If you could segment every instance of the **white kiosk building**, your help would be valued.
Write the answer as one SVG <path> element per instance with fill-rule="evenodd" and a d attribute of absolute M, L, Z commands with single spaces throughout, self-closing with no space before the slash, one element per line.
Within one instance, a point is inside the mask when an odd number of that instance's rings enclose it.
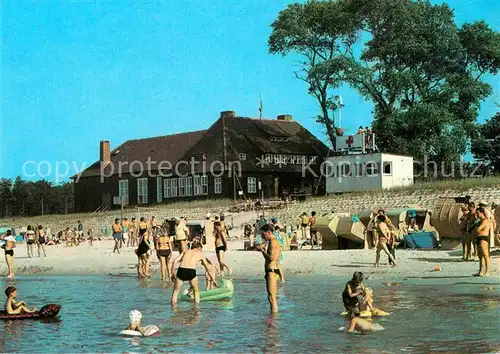
<path fill-rule="evenodd" d="M 412 185 L 414 180 L 413 167 L 413 157 L 376 152 L 375 138 L 375 134 L 368 134 L 364 133 L 350 136 L 338 136 L 336 143 L 337 152 L 343 155 L 331 157 L 325 161 L 325 167 L 323 170 L 326 176 L 326 193 L 330 194 L 346 192 L 362 191 L 386 189 L 396 187 Z"/>

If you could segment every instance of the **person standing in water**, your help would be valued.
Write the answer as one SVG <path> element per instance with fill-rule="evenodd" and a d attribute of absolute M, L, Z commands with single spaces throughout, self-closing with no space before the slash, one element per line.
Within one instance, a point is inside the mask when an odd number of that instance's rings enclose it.
<path fill-rule="evenodd" d="M 200 298 L 198 280 L 196 273 L 196 268 L 200 261 L 208 273 L 210 271 L 210 267 L 206 260 L 202 250 L 202 243 L 197 241 L 193 243 L 192 248 L 182 253 L 172 262 L 170 274 L 171 274 L 171 280 L 175 282 L 171 300 L 171 305 L 176 305 L 181 288 L 184 281 L 188 281 L 192 289 L 194 297 L 194 301 L 196 304 L 200 302 Z M 180 266 L 176 269 L 177 262 Z"/>
<path fill-rule="evenodd" d="M 475 241 L 477 245 L 477 249 L 479 258 L 479 272 L 475 276 L 485 277 L 490 275 L 490 251 L 489 247 L 490 237 L 490 232 L 491 224 L 489 219 L 484 208 L 482 207 L 478 207 L 476 212 L 477 216 L 480 221 L 479 225 L 475 229 Z"/>
<path fill-rule="evenodd" d="M 173 247 L 171 239 L 168 234 L 168 230 L 161 227 L 160 236 L 155 238 L 155 244 L 157 251 L 157 255 L 160 262 L 161 276 L 161 280 L 165 281 L 170 278 L 170 275 L 168 265 L 172 253 Z"/>
<path fill-rule="evenodd" d="M 276 238 L 273 233 L 272 227 L 266 223 L 261 229 L 263 237 L 268 243 L 267 251 L 265 243 L 256 246 L 257 250 L 261 251 L 265 261 L 264 265 L 266 286 L 271 313 L 277 313 L 278 309 L 277 296 L 276 297 L 278 280 L 280 277 L 280 271 L 277 263 L 280 258 L 281 252 L 281 248 Z"/>
<path fill-rule="evenodd" d="M 122 227 L 119 222 L 119 220 L 120 219 L 116 218 L 114 223 L 112 226 L 113 238 L 115 242 L 115 247 L 114 245 L 113 253 L 118 252 L 119 255 L 120 253 L 119 248 L 122 236 Z"/>
<path fill-rule="evenodd" d="M 16 241 L 14 237 L 12 236 L 12 232 L 10 229 L 6 231 L 5 244 L 1 246 L 4 248 L 5 258 L 8 269 L 8 273 L 7 277 L 9 278 L 13 278 L 14 276 L 14 250 L 13 250 L 16 246 Z"/>
<path fill-rule="evenodd" d="M 148 225 L 143 217 L 141 217 L 139 225 L 139 242 L 138 247 L 135 251 L 138 258 L 138 272 L 141 277 L 150 276 L 149 271 L 149 255 L 148 253 L 150 249 L 149 240 L 148 242 L 149 237 L 148 230 Z"/>
<path fill-rule="evenodd" d="M 42 225 L 39 225 L 38 228 L 38 238 L 37 243 L 38 249 L 38 256 L 40 259 L 41 253 L 42 250 L 44 257 L 46 257 L 45 247 L 46 241 L 47 243 L 46 236 L 46 235 Z"/>
<path fill-rule="evenodd" d="M 377 215 L 377 238 L 375 241 L 376 254 L 376 258 L 375 267 L 379 267 L 380 255 L 382 250 L 389 256 L 389 260 L 393 262 L 392 267 L 396 266 L 396 262 L 392 255 L 389 251 L 386 244 L 390 241 L 391 237 L 389 228 L 386 222 L 386 215 Z"/>
<path fill-rule="evenodd" d="M 214 223 L 214 233 L 215 243 L 216 255 L 219 263 L 220 273 L 223 277 L 224 273 L 224 268 L 226 268 L 231 275 L 231 270 L 224 262 L 224 254 L 227 249 L 227 244 L 225 230 L 220 222 L 218 221 Z"/>

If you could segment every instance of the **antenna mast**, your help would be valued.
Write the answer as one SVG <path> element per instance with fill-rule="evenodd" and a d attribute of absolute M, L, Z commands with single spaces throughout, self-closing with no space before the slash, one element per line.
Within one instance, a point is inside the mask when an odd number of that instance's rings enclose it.
<path fill-rule="evenodd" d="M 260 92 L 259 101 L 259 119 L 262 119 L 262 115 L 263 107 L 261 94 Z"/>

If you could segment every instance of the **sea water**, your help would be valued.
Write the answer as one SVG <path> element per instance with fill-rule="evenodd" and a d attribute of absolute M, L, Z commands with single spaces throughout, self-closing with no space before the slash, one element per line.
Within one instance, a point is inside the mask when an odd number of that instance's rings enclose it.
<path fill-rule="evenodd" d="M 396 283 L 388 283 L 382 279 L 367 280 L 366 284 L 375 289 L 375 306 L 392 313 L 389 317 L 374 319 L 386 330 L 369 334 L 349 334 L 339 330 L 343 325 L 341 294 L 346 278 L 310 276 L 306 277 L 288 276 L 285 284 L 279 288 L 278 299 L 281 313 L 270 317 L 263 278 L 243 279 L 234 277 L 235 293 L 231 301 L 201 303 L 199 309 L 193 309 L 192 303 L 180 302 L 176 311 L 169 304 L 171 286 L 154 279 L 139 281 L 131 275 L 118 276 L 21 276 L 14 281 L 0 280 L 1 286 L 15 285 L 18 289 L 18 297 L 31 305 L 41 306 L 48 303 L 62 304 L 60 319 L 56 321 L 36 321 L 32 320 L 0 321 L 0 352 L 40 352 L 44 353 L 109 352 L 276 352 L 380 353 L 385 352 L 424 353 L 434 352 L 449 353 L 484 353 L 500 351 L 499 335 L 500 321 L 500 287 L 497 279 L 460 278 L 438 279 L 401 279 Z M 160 327 L 162 333 L 153 337 L 122 338 L 117 333 L 128 326 L 128 314 L 133 308 L 143 312 L 143 325 L 154 324 Z"/>

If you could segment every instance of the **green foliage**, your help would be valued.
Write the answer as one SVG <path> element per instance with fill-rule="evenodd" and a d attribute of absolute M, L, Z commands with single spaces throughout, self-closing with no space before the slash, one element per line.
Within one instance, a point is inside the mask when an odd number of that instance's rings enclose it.
<path fill-rule="evenodd" d="M 468 148 L 468 142 L 475 132 L 480 103 L 491 93 L 491 87 L 480 79 L 486 73 L 496 74 L 500 68 L 500 36 L 483 22 L 465 24 L 460 28 L 455 24 L 453 12 L 446 4 L 434 5 L 428 1 L 396 0 L 332 0 L 322 2 L 310 1 L 303 5 L 295 4 L 282 11 L 272 26 L 273 31 L 269 40 L 270 53 L 286 54 L 293 52 L 303 55 L 320 48 L 324 51 L 330 48 L 331 56 L 303 63 L 306 78 L 313 82 L 308 92 L 315 94 L 317 88 L 311 78 L 321 78 L 327 90 L 335 89 L 342 83 L 347 83 L 374 104 L 374 130 L 378 135 L 377 142 L 382 151 L 407 153 L 418 159 L 426 158 L 438 161 L 457 161 Z M 330 121 L 318 119 L 329 130 Z M 362 46 L 361 50 L 352 50 L 355 43 Z"/>
<path fill-rule="evenodd" d="M 18 176 L 14 182 L 9 179 L 0 179 L 0 217 L 13 216 L 31 216 L 44 214 L 63 213 L 67 213 L 73 211 L 73 187 L 70 182 L 59 185 L 53 185 L 49 182 L 43 180 L 34 182 L 28 181 L 24 181 Z"/>
<path fill-rule="evenodd" d="M 475 157 L 482 160 L 487 163 L 490 168 L 500 174 L 500 112 L 498 112 L 489 120 L 480 126 L 478 130 L 478 134 L 473 138 L 471 150 Z"/>

